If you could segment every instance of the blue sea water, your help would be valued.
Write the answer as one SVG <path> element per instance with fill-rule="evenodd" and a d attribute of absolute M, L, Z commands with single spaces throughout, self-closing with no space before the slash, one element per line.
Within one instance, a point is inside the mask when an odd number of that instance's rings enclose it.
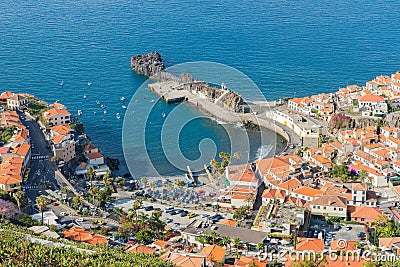
<path fill-rule="evenodd" d="M 377 75 L 392 73 L 399 70 L 400 42 L 399 19 L 400 4 L 392 1 L 313 1 L 309 0 L 299 1 L 284 0 L 280 1 L 143 1 L 75 1 L 67 0 L 60 2 L 46 0 L 40 1 L 0 1 L 0 89 L 28 92 L 49 101 L 61 100 L 74 113 L 81 108 L 85 114 L 81 117 L 92 140 L 109 156 L 123 158 L 121 142 L 123 120 L 115 120 L 115 113 L 124 113 L 119 96 L 131 97 L 146 78 L 130 72 L 129 60 L 132 55 L 157 50 L 162 54 L 166 64 L 171 65 L 193 61 L 210 61 L 222 63 L 238 69 L 250 77 L 259 87 L 267 99 L 271 100 L 287 96 L 300 96 L 320 92 L 329 92 L 341 86 L 356 83 L 361 84 Z M 199 137 L 209 135 L 212 123 L 201 120 L 191 127 Z M 92 114 L 99 109 L 95 102 L 96 98 L 107 106 L 106 123 L 102 123 L 103 114 Z M 216 129 L 212 137 L 223 140 L 223 131 Z M 186 147 L 188 153 L 199 145 L 194 144 Z M 182 137 L 189 144 L 193 135 Z M 62 79 L 65 84 L 62 88 L 58 85 Z M 87 81 L 94 82 L 91 87 L 87 87 Z M 156 142 L 150 149 L 157 150 Z M 172 174 L 173 169 L 164 171 Z M 83 99 L 85 93 L 88 99 Z"/>

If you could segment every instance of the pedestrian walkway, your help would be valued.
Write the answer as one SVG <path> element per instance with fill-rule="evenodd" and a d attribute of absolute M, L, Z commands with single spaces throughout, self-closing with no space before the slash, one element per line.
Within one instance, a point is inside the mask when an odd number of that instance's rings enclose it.
<path fill-rule="evenodd" d="M 47 155 L 34 155 L 36 156 L 32 156 L 31 159 L 34 160 L 47 159 L 50 157 Z"/>

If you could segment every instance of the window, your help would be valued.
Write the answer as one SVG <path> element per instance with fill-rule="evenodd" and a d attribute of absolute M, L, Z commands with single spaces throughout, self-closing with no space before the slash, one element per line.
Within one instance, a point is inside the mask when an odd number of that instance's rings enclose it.
<path fill-rule="evenodd" d="M 326 210 L 326 206 L 324 206 L 323 209 Z"/>
<path fill-rule="evenodd" d="M 343 208 L 339 208 L 339 211 L 343 211 Z"/>
<path fill-rule="evenodd" d="M 367 193 L 364 191 L 362 191 L 362 194 L 365 195 Z"/>
<path fill-rule="evenodd" d="M 336 207 L 334 207 L 334 211 L 336 211 Z"/>
<path fill-rule="evenodd" d="M 320 206 L 317 206 L 318 209 L 320 209 Z"/>

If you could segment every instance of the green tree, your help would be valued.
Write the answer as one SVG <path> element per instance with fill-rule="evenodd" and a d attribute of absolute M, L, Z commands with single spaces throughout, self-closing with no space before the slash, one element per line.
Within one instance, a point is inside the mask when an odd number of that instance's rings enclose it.
<path fill-rule="evenodd" d="M 136 236 L 137 241 L 142 244 L 146 244 L 147 240 L 153 237 L 152 236 L 152 235 L 150 231 L 145 229 L 142 229 L 137 232 L 135 238 Z"/>
<path fill-rule="evenodd" d="M 209 236 L 210 242 L 211 240 L 211 244 L 217 244 L 217 240 L 221 237 L 220 236 L 217 232 L 213 230 L 213 231 L 210 232 Z"/>
<path fill-rule="evenodd" d="M 71 200 L 72 204 L 75 209 L 83 205 L 84 199 L 79 195 L 75 195 Z"/>
<path fill-rule="evenodd" d="M 13 196 L 17 203 L 18 209 L 21 210 L 21 203 L 24 197 L 24 192 L 20 190 L 16 192 L 13 195 Z"/>
<path fill-rule="evenodd" d="M 142 179 L 141 177 L 141 182 L 143 185 L 145 189 L 147 187 L 148 179 L 149 178 L 144 177 Z"/>
<path fill-rule="evenodd" d="M 263 242 L 259 242 L 257 245 L 257 249 L 260 251 L 264 251 L 265 247 L 265 244 Z"/>
<path fill-rule="evenodd" d="M 204 247 L 204 246 L 207 242 L 208 238 L 207 236 L 203 234 L 204 235 L 201 235 L 197 237 L 196 238 L 197 241 L 202 244 L 202 247 Z"/>
<path fill-rule="evenodd" d="M 41 223 L 43 226 L 43 221 L 44 217 L 43 219 L 44 214 L 43 214 L 45 209 L 46 209 L 48 201 L 46 197 L 42 195 L 36 198 L 36 203 L 40 212 L 41 212 Z"/>
<path fill-rule="evenodd" d="M 132 221 L 137 222 L 138 218 L 138 212 L 142 206 L 143 202 L 141 199 L 138 199 L 134 201 L 131 208 L 128 211 L 128 218 L 133 218 L 134 220 Z"/>
<path fill-rule="evenodd" d="M 233 244 L 237 249 L 239 247 L 241 243 L 241 239 L 237 237 L 233 239 Z"/>
<path fill-rule="evenodd" d="M 227 250 L 229 245 L 229 252 L 230 250 L 231 238 L 228 236 L 224 236 L 221 240 L 220 244 L 221 244 L 223 247 L 224 245 Z"/>
<path fill-rule="evenodd" d="M 89 193 L 92 197 L 92 201 L 94 204 L 95 197 L 99 192 L 99 187 L 95 186 L 91 186 L 88 191 Z"/>
<path fill-rule="evenodd" d="M 235 159 L 238 161 L 242 158 L 242 154 L 239 152 L 234 152 L 233 157 Z"/>
<path fill-rule="evenodd" d="M 92 181 L 95 175 L 95 172 L 93 168 L 91 167 L 87 170 L 86 175 L 89 179 L 90 180 L 90 184 L 91 188 L 93 186 Z"/>

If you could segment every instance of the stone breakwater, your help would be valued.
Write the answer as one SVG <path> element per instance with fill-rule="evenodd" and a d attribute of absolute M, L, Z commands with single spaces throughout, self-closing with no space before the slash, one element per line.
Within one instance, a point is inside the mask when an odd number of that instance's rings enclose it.
<path fill-rule="evenodd" d="M 131 56 L 131 59 L 130 66 L 132 70 L 139 74 L 144 75 L 148 77 L 150 77 L 161 71 L 165 68 L 161 55 L 157 52 L 156 51 L 148 54 Z"/>
<path fill-rule="evenodd" d="M 182 73 L 178 77 L 169 72 L 163 71 L 164 67 L 161 56 L 156 51 L 146 55 L 136 55 L 131 58 L 131 66 L 132 70 L 156 80 L 156 82 L 148 85 L 149 90 L 157 95 L 166 102 L 170 103 L 186 101 L 196 106 L 202 112 L 226 122 L 233 123 L 245 123 L 265 128 L 273 131 L 280 135 L 288 142 L 294 143 L 299 141 L 299 137 L 291 130 L 284 126 L 277 125 L 274 121 L 267 118 L 265 114 L 253 114 L 250 107 L 242 98 L 239 94 L 228 89 L 223 85 L 219 88 L 212 86 L 208 83 L 197 80 L 188 73 Z"/>

